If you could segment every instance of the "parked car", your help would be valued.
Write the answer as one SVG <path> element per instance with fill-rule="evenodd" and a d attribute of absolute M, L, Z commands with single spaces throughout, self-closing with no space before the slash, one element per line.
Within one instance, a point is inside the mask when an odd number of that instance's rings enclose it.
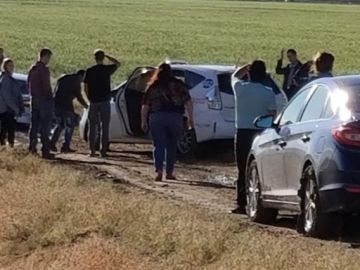
<path fill-rule="evenodd" d="M 231 84 L 231 75 L 235 71 L 235 67 L 231 66 L 209 65 L 191 65 L 184 63 L 171 64 L 174 74 L 177 78 L 182 80 L 187 85 L 194 104 L 194 115 L 195 129 L 190 131 L 184 128 L 184 134 L 178 144 L 178 152 L 184 156 L 193 154 L 198 143 L 211 140 L 224 139 L 232 139 L 235 133 L 235 104 L 233 92 Z M 147 88 L 147 83 L 156 67 L 138 67 L 132 73 L 126 82 L 124 82 L 113 91 L 113 97 L 111 105 L 110 142 L 150 143 L 150 135 L 142 131 L 141 126 L 141 109 L 143 96 Z M 85 109 L 80 122 L 80 133 L 82 138 L 87 139 L 88 133 L 88 111 Z M 286 102 L 285 94 L 279 89 L 273 80 L 269 77 L 267 83 L 273 87 L 279 98 L 279 107 L 283 107 Z M 183 120 L 186 121 L 186 115 Z"/>
<path fill-rule="evenodd" d="M 307 236 L 324 237 L 340 234 L 344 215 L 360 212 L 360 76 L 343 76 L 339 77 L 318 79 L 303 87 L 287 106 L 276 120 L 271 116 L 262 116 L 255 121 L 255 125 L 260 128 L 267 128 L 254 140 L 248 160 L 246 181 L 247 203 L 247 213 L 250 219 L 257 222 L 269 223 L 275 219 L 279 210 L 289 210 L 299 213 L 298 224 L 298 230 Z"/>
<path fill-rule="evenodd" d="M 17 123 L 22 124 L 26 126 L 30 125 L 31 120 L 30 107 L 30 96 L 28 92 L 26 84 L 27 84 L 27 75 L 23 74 L 15 73 L 14 72 L 13 77 L 19 85 L 22 95 L 24 103 L 25 111 L 22 115 L 17 117 L 16 119 Z"/>

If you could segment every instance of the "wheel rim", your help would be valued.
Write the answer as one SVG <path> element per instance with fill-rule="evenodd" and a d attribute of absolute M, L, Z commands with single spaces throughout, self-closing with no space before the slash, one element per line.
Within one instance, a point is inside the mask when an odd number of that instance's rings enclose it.
<path fill-rule="evenodd" d="M 178 142 L 178 149 L 180 153 L 184 154 L 190 152 L 193 146 L 193 136 L 191 131 L 185 131 L 183 134 L 183 135 Z"/>
<path fill-rule="evenodd" d="M 259 179 L 256 167 L 254 166 L 253 166 L 248 176 L 247 200 L 248 209 L 248 213 L 250 217 L 254 217 L 256 215 L 258 206 L 258 202 L 260 193 L 259 186 Z"/>
<path fill-rule="evenodd" d="M 309 232 L 313 227 L 315 221 L 316 211 L 316 201 L 315 203 L 316 198 L 316 194 L 314 182 L 311 180 L 309 180 L 306 188 L 305 195 L 304 208 L 305 206 L 304 213 L 304 228 L 306 232 Z"/>

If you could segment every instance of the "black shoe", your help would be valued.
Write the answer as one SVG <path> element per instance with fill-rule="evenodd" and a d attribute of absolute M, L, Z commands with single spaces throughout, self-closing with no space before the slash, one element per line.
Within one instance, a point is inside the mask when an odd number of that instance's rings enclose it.
<path fill-rule="evenodd" d="M 50 148 L 51 151 L 54 152 L 58 152 L 58 150 L 56 146 L 55 145 L 51 145 Z"/>
<path fill-rule="evenodd" d="M 74 153 L 77 151 L 70 148 L 63 148 L 65 147 L 61 148 L 61 153 Z"/>
<path fill-rule="evenodd" d="M 101 157 L 103 158 L 107 158 L 108 156 L 108 154 L 106 153 L 101 153 Z"/>
<path fill-rule="evenodd" d="M 55 158 L 55 155 L 51 153 L 43 153 L 42 156 L 43 159 L 51 160 Z"/>
<path fill-rule="evenodd" d="M 91 153 L 87 156 L 92 157 L 97 157 L 98 155 L 94 152 L 95 153 Z"/>
<path fill-rule="evenodd" d="M 244 206 L 239 206 L 236 208 L 231 210 L 230 213 L 235 214 L 246 214 L 246 207 Z"/>

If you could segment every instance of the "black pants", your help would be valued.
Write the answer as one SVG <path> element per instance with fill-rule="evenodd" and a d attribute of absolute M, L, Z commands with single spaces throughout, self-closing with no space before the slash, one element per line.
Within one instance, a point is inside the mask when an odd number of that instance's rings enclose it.
<path fill-rule="evenodd" d="M 10 146 L 14 146 L 15 136 L 16 123 L 15 116 L 13 113 L 9 112 L 5 112 L 0 115 L 1 121 L 0 143 L 2 145 L 6 145 L 6 138 Z"/>
<path fill-rule="evenodd" d="M 235 154 L 238 170 L 238 179 L 236 183 L 237 197 L 237 202 L 240 207 L 246 206 L 246 202 L 245 183 L 247 159 L 251 148 L 252 143 L 254 139 L 259 132 L 258 130 L 248 129 L 237 129 L 237 133 L 235 136 Z"/>

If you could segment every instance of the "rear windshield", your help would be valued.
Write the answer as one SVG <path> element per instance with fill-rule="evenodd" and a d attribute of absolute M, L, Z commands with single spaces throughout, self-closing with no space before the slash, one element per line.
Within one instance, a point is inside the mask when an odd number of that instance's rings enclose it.
<path fill-rule="evenodd" d="M 218 75 L 218 83 L 220 91 L 220 92 L 232 95 L 234 94 L 233 91 L 232 87 L 231 80 L 232 73 L 223 73 Z"/>
<path fill-rule="evenodd" d="M 345 87 L 347 91 L 349 96 L 348 107 L 352 112 L 358 115 L 360 114 L 360 83 L 358 84 L 354 84 L 346 86 Z"/>

